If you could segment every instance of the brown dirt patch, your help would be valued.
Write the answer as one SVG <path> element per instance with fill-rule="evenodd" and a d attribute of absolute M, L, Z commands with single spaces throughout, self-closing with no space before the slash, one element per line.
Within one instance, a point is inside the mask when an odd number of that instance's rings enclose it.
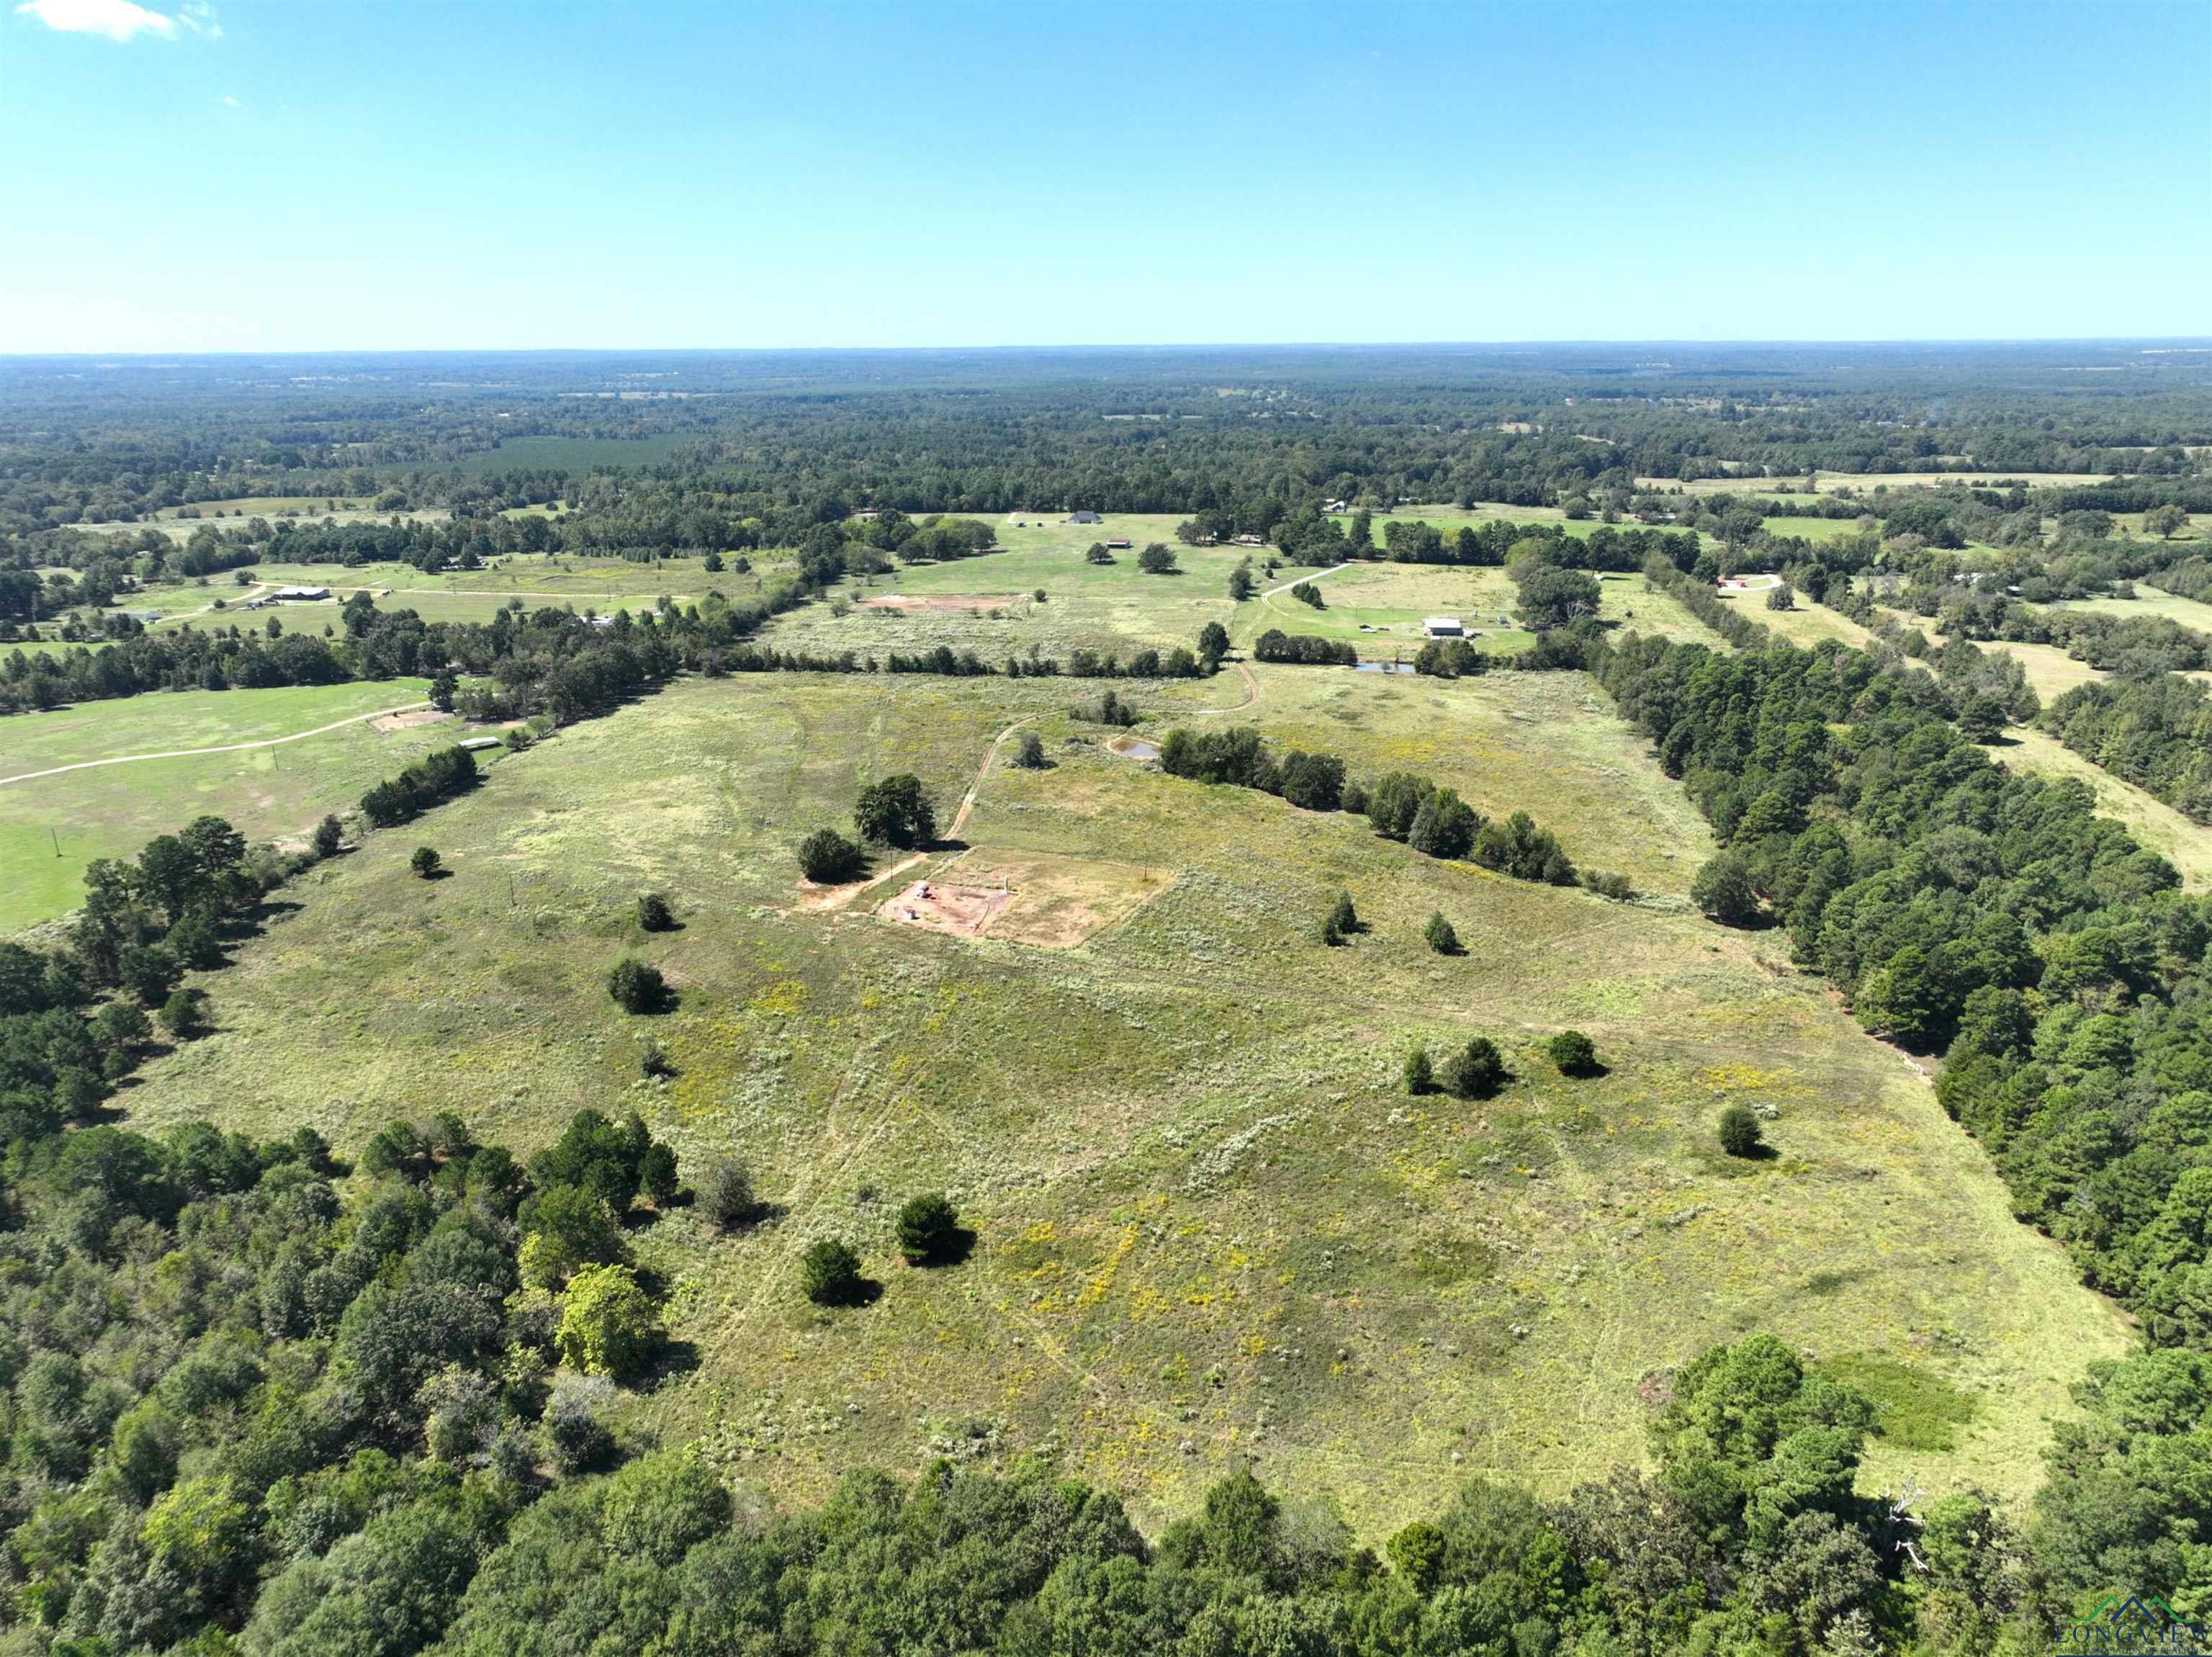
<path fill-rule="evenodd" d="M 801 912 L 830 912 L 842 908 L 860 893 L 925 861 L 924 854 L 916 853 L 886 869 L 856 881 L 834 885 L 820 885 L 801 877 L 797 883 L 799 896 L 794 907 Z"/>
<path fill-rule="evenodd" d="M 967 936 L 978 936 L 1012 900 L 1011 892 L 1003 888 L 949 884 L 939 880 L 914 881 L 875 911 L 878 917 L 901 923 Z"/>
<path fill-rule="evenodd" d="M 916 881 L 874 911 L 881 918 L 965 936 L 984 936 L 1046 948 L 1075 948 L 1108 927 L 1127 921 L 1172 883 L 1172 873 L 1160 868 L 1046 854 L 979 849 L 961 856 L 939 871 L 949 879 Z"/>
<path fill-rule="evenodd" d="M 371 728 L 380 731 L 397 731 L 417 728 L 452 719 L 453 715 L 434 709 L 419 709 L 380 716 L 369 722 Z"/>

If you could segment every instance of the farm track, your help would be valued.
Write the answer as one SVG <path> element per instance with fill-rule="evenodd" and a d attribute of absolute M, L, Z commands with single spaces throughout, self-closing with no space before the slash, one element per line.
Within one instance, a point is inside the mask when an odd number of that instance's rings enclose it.
<path fill-rule="evenodd" d="M 429 707 L 428 702 L 419 702 L 364 713 L 307 730 L 270 739 L 188 750 L 145 752 L 76 763 L 0 778 L 0 786 L 78 771 L 139 761 L 205 756 L 268 747 L 296 741 L 365 722 Z"/>

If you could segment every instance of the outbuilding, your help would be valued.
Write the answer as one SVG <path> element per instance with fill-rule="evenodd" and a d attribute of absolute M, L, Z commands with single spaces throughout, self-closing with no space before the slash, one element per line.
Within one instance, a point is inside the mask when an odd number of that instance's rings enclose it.
<path fill-rule="evenodd" d="M 1465 627 L 1458 618 L 1449 617 L 1431 617 L 1425 619 L 1423 624 L 1425 633 L 1431 638 L 1465 637 Z"/>
<path fill-rule="evenodd" d="M 1097 524 L 1103 521 L 1100 513 L 1088 509 L 1079 509 L 1070 515 L 1067 521 L 1077 524 Z"/>

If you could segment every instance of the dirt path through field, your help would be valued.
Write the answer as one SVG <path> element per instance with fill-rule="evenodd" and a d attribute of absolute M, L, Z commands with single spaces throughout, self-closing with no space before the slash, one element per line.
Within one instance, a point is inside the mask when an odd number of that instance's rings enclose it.
<path fill-rule="evenodd" d="M 194 757 L 256 749 L 293 742 L 368 721 L 391 716 L 430 705 L 424 702 L 374 710 L 311 729 L 270 739 L 189 750 L 139 753 L 76 763 L 0 778 L 0 786 L 86 769 L 144 760 Z"/>

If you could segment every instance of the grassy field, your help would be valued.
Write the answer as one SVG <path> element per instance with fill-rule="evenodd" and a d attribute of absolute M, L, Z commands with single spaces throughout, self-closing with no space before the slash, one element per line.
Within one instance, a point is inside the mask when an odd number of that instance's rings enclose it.
<path fill-rule="evenodd" d="M 2139 787 L 2117 777 L 2068 748 L 2048 734 L 2030 727 L 2013 727 L 2006 732 L 2007 743 L 1991 748 L 1992 756 L 2013 769 L 2084 780 L 2097 792 L 2100 811 L 2123 823 L 2142 844 L 2167 857 L 2182 873 L 2185 886 L 2191 891 L 2212 890 L 2212 827 L 2197 824 Z"/>
<path fill-rule="evenodd" d="M 1334 1490 L 1367 1539 L 1434 1507 L 1463 1476 L 1489 1471 L 1555 1492 L 1644 1451 L 1638 1383 L 1752 1328 L 1863 1366 L 1899 1364 L 1972 1410 L 1947 1449 L 1877 1446 L 1867 1477 L 2023 1492 L 2081 1362 L 2127 1346 L 2118 1313 L 2077 1284 L 2060 1254 L 2014 1222 L 1987 1162 L 1899 1060 L 1858 1033 L 1773 935 L 1721 932 L 1673 905 L 1622 905 L 1422 859 L 1347 819 L 1166 778 L 1068 719 L 1066 682 L 771 677 L 690 681 L 503 760 L 483 788 L 303 880 L 292 912 L 210 984 L 218 1033 L 155 1063 L 126 1100 L 141 1124 L 202 1115 L 265 1132 L 311 1122 L 350 1149 L 389 1116 L 451 1108 L 527 1151 L 582 1105 L 642 1110 L 697 1174 L 720 1156 L 746 1157 L 778 1217 L 751 1233 L 716 1239 L 682 1209 L 634 1239 L 670 1285 L 681 1357 L 636 1415 L 781 1496 L 819 1495 L 845 1466 L 1035 1450 L 1131 1495 L 1146 1523 L 1192 1508 L 1207 1483 L 1248 1458 L 1285 1495 Z M 1582 680 L 1512 673 L 1445 685 L 1284 667 L 1192 685 L 1137 690 L 1153 721 L 1249 719 L 1273 737 L 1450 777 L 1487 809 L 1524 805 L 1592 862 L 1626 856 L 1656 889 L 1675 892 L 1711 846 L 1695 816 Z M 1024 935 L 1066 945 L 1070 905 L 1092 904 L 1103 923 L 1073 948 L 949 935 L 880 917 L 890 885 L 835 910 L 799 906 L 790 849 L 876 775 L 914 769 L 946 808 L 1015 721 L 1040 730 L 1053 768 L 988 771 L 957 850 L 924 866 L 938 882 L 1019 883 Z M 1480 1031 L 1500 1039 L 1516 1075 L 1490 1102 L 1407 1098 L 1396 1078 L 1410 1045 L 1443 1049 Z M 944 1187 L 979 1236 L 967 1264 L 925 1273 L 896 1264 L 890 1220 L 904 1196 Z M 853 1239 L 884 1290 L 874 1307 L 824 1314 L 797 1290 L 799 1251 L 828 1233 Z M 604 978 L 624 952 L 658 960 L 682 1004 L 653 1020 L 619 1014 Z M 1735 1099 L 1773 1107 L 1774 1161 L 1734 1164 L 1713 1148 L 1713 1118 Z M 1565 1024 L 1592 1033 L 1609 1073 L 1570 1083 L 1541 1062 L 1535 1043 Z M 1339 952 L 1314 940 L 1318 915 L 1345 888 L 1370 928 Z M 651 887 L 672 895 L 684 929 L 641 935 L 632 900 Z M 1469 953 L 1438 958 L 1417 935 L 1431 909 L 1450 915 Z M 422 883 L 404 862 L 418 841 L 437 845 L 455 878 Z M 665 1085 L 638 1079 L 644 1039 L 663 1042 L 680 1073 Z"/>
<path fill-rule="evenodd" d="M 0 935 L 52 918 L 82 901 L 82 870 L 94 857 L 133 856 L 146 840 L 207 812 L 225 816 L 252 838 L 291 834 L 310 825 L 326 812 L 349 808 L 369 787 L 422 752 L 455 740 L 451 724 L 386 732 L 361 722 L 298 741 L 226 753 L 131 761 L 0 785 Z M 426 681 L 413 679 L 332 686 L 178 692 L 93 703 L 0 720 L 0 777 L 11 777 L 83 761 L 262 741 L 422 700 Z"/>
<path fill-rule="evenodd" d="M 1266 549 L 1185 547 L 1173 541 L 1176 516 L 1111 515 L 1103 525 L 1076 526 L 1027 514 L 994 521 L 1001 550 L 953 562 L 900 568 L 890 574 L 849 583 L 831 603 L 805 606 L 773 623 L 769 640 L 781 648 L 831 653 L 850 649 L 863 656 L 930 649 L 943 643 L 996 661 L 1036 646 L 1040 653 L 1064 659 L 1076 648 L 1127 655 L 1133 649 L 1192 646 L 1206 621 L 1235 621 L 1226 589 L 1230 571 L 1249 556 L 1256 570 L 1268 554 Z M 1174 545 L 1182 574 L 1153 576 L 1139 570 L 1137 555 L 1152 540 Z M 1105 566 L 1085 563 L 1085 549 L 1113 538 L 1133 542 Z M 1041 588 L 1048 595 L 1042 605 L 1032 595 Z"/>
<path fill-rule="evenodd" d="M 1797 594 L 1794 609 L 1778 612 L 1768 609 L 1764 594 L 1753 593 L 1739 595 L 1721 594 L 1724 600 L 1743 606 L 1744 613 L 1790 643 L 1807 649 L 1830 638 L 1854 648 L 1863 648 L 1875 637 L 1869 631 L 1840 613 Z"/>
<path fill-rule="evenodd" d="M 2045 704 L 2080 685 L 2106 677 L 2103 673 L 2054 645 L 2009 641 L 2006 642 L 1978 642 L 1981 649 L 2013 655 L 2023 666 L 2031 685 Z M 1935 628 L 1931 619 L 1883 606 L 1877 612 L 1887 615 L 1908 630 L 1917 627 L 1932 644 L 1942 645 L 1946 637 Z"/>
<path fill-rule="evenodd" d="M 1382 564 L 1359 565 L 1323 576 L 1316 583 L 1326 606 L 1318 610 L 1287 593 L 1272 593 L 1240 607 L 1231 636 L 1243 644 L 1267 628 L 1352 639 L 1368 660 L 1411 660 L 1425 638 L 1421 624 L 1425 617 L 1449 614 L 1467 624 L 1479 649 L 1498 655 L 1514 655 L 1534 643 L 1534 635 L 1512 624 L 1517 594 L 1504 569 Z M 1667 593 L 1652 587 L 1638 574 L 1601 576 L 1600 618 L 1623 628 L 1726 650 L 1726 643 Z M 1287 581 L 1300 572 L 1286 567 L 1276 581 Z"/>
<path fill-rule="evenodd" d="M 1036 648 L 1063 661 L 1076 648 L 1127 655 L 1134 649 L 1190 644 L 1207 621 L 1220 621 L 1241 645 L 1268 627 L 1352 638 L 1370 658 L 1386 660 L 1419 649 L 1422 617 L 1448 612 L 1480 618 L 1481 648 L 1506 654 L 1526 648 L 1534 637 L 1511 625 L 1513 591 L 1501 570 L 1364 563 L 1319 578 L 1330 606 L 1320 612 L 1283 593 L 1233 606 L 1225 596 L 1229 572 L 1249 557 L 1261 591 L 1320 575 L 1320 571 L 1286 564 L 1271 578 L 1263 570 L 1270 549 L 1182 546 L 1173 542 L 1173 515 L 1110 515 L 1102 526 L 1077 526 L 1022 513 L 997 523 L 1002 550 L 968 559 L 904 569 L 842 588 L 836 602 L 797 610 L 772 624 L 772 642 L 785 649 L 878 656 L 949 645 L 995 661 Z M 1644 631 L 1719 645 L 1719 641 L 1671 599 L 1635 576 L 1607 579 L 1602 616 Z M 1137 552 L 1155 539 L 1174 545 L 1182 574 L 1148 576 L 1136 567 Z M 1400 518 L 1423 517 L 1449 531 L 1478 517 L 1448 508 L 1401 509 Z M 1085 548 L 1109 538 L 1133 542 L 1108 566 L 1085 563 Z M 1511 509 L 1516 521 L 1547 515 L 1540 509 Z"/>
<path fill-rule="evenodd" d="M 325 587 L 333 595 L 326 602 L 286 602 L 273 612 L 289 627 L 333 625 L 343 601 L 356 591 L 369 591 L 381 609 L 413 608 L 427 620 L 485 621 L 515 597 L 530 607 L 570 606 L 580 611 L 650 608 L 659 594 L 692 602 L 717 589 L 733 600 L 757 595 L 767 582 L 793 568 L 788 555 L 767 552 L 752 558 L 750 573 L 705 571 L 702 557 L 671 557 L 647 565 L 617 558 L 549 555 L 510 555 L 477 570 L 423 571 L 406 564 L 270 564 L 249 567 L 244 584 L 229 575 L 173 584 L 154 584 L 121 596 L 117 609 L 162 612 L 153 626 L 263 624 L 264 613 L 243 612 L 244 603 L 264 590 L 284 586 Z"/>
<path fill-rule="evenodd" d="M 2153 616 L 2167 618 L 2191 631 L 2212 639 L 2212 605 L 2172 594 L 2139 582 L 2134 587 L 2135 597 L 2127 599 L 2105 597 L 2063 601 L 2051 607 L 2099 612 L 2124 619 L 2133 617 Z"/>

